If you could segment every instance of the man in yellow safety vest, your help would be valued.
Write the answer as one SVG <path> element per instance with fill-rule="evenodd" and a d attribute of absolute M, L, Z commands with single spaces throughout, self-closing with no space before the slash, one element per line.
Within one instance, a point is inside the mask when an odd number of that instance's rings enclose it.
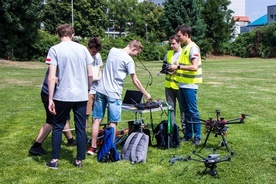
<path fill-rule="evenodd" d="M 185 122 L 185 132 L 182 141 L 192 141 L 194 145 L 199 145 L 201 142 L 201 126 L 199 123 L 199 114 L 197 106 L 197 96 L 198 84 L 202 82 L 202 68 L 200 50 L 198 46 L 191 40 L 191 28 L 186 25 L 179 25 L 176 30 L 176 35 L 180 36 L 181 42 L 186 46 L 182 49 L 182 53 L 178 61 L 178 64 L 171 65 L 169 68 L 171 70 L 176 70 L 176 80 L 178 83 L 180 99 L 180 105 L 185 117 L 184 124 Z"/>

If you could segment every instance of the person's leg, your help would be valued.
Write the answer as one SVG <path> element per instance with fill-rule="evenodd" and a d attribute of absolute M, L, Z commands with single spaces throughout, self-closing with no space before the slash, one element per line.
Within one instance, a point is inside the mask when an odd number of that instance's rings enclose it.
<path fill-rule="evenodd" d="M 166 100 L 171 107 L 171 122 L 175 123 L 175 116 L 176 112 L 175 108 L 176 102 L 175 90 L 171 88 L 165 88 L 165 90 Z"/>
<path fill-rule="evenodd" d="M 57 115 L 56 113 L 55 119 L 53 124 L 52 133 L 52 160 L 58 160 L 60 156 L 60 151 L 62 139 L 62 131 L 64 128 L 67 121 L 73 104 L 72 102 L 68 102 L 54 101 Z"/>
<path fill-rule="evenodd" d="M 97 139 L 99 131 L 99 127 L 105 114 L 106 107 L 107 103 L 106 98 L 105 96 L 99 93 L 96 93 L 94 103 L 92 115 L 93 117 L 93 121 L 91 133 L 91 146 L 88 150 L 87 154 L 92 155 L 93 155 L 96 153 L 97 145 Z"/>
<path fill-rule="evenodd" d="M 46 116 L 46 121 L 40 129 L 36 138 L 35 142 L 32 146 L 29 151 L 30 154 L 35 155 L 41 155 L 46 154 L 46 151 L 41 147 L 43 143 L 47 137 L 50 133 L 52 129 L 53 119 L 54 121 L 54 116 L 49 112 L 48 107 L 48 95 L 41 93 L 41 99 L 45 110 Z"/>
<path fill-rule="evenodd" d="M 86 112 L 86 127 L 90 126 L 89 125 L 89 118 L 92 112 L 93 102 L 94 97 L 93 99 L 94 94 L 93 96 L 93 94 L 89 94 L 88 97 L 87 105 Z"/>
<path fill-rule="evenodd" d="M 122 103 L 120 99 L 116 99 L 108 97 L 107 96 L 108 106 L 108 122 L 110 122 L 110 126 L 114 128 L 114 137 L 113 142 L 115 142 L 117 129 L 117 122 L 119 122 L 121 118 L 121 105 Z"/>
<path fill-rule="evenodd" d="M 101 123 L 102 119 L 99 119 L 95 118 L 93 123 L 92 128 L 91 137 L 92 135 L 91 143 L 91 147 L 93 148 L 97 148 L 97 139 L 99 131 L 99 127 Z"/>
<path fill-rule="evenodd" d="M 184 125 L 181 127 L 185 127 L 184 138 L 181 140 L 186 141 L 191 140 L 193 135 L 192 126 L 193 125 L 187 122 L 190 121 L 188 105 L 188 100 L 189 100 L 186 93 L 186 89 L 184 88 L 180 88 L 179 91 L 179 96 L 181 108 L 182 111 L 181 114 L 184 114 Z"/>
<path fill-rule="evenodd" d="M 76 144 L 76 142 L 74 138 L 73 139 L 72 131 L 70 129 L 70 124 L 69 120 L 71 118 L 68 118 L 68 120 L 66 122 L 64 129 L 63 128 L 63 133 L 67 140 L 67 146 L 75 146 Z"/>
<path fill-rule="evenodd" d="M 85 101 L 83 102 L 75 102 L 73 107 L 74 119 L 76 131 L 77 152 L 76 159 L 76 166 L 79 166 L 80 168 L 81 161 L 85 159 L 86 145 L 86 112 L 87 102 Z"/>
<path fill-rule="evenodd" d="M 46 123 L 44 123 L 40 129 L 36 139 L 36 142 L 42 144 L 46 138 L 47 138 L 50 133 L 52 129 L 52 124 Z"/>
<path fill-rule="evenodd" d="M 194 137 L 195 139 L 193 140 L 199 139 L 200 141 L 201 137 L 201 124 L 198 122 L 200 121 L 199 118 L 200 118 L 199 113 L 197 107 L 197 89 L 185 89 L 185 94 L 187 98 L 187 102 L 189 113 L 188 115 L 191 122 L 194 122 L 191 124 L 193 129 Z"/>

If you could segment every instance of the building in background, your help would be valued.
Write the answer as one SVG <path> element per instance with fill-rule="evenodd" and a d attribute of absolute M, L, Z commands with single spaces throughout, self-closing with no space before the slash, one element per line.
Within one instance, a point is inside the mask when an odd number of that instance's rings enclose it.
<path fill-rule="evenodd" d="M 267 9 L 267 22 L 268 24 L 275 23 L 276 21 L 276 5 L 270 5 L 272 6 L 268 6 Z"/>

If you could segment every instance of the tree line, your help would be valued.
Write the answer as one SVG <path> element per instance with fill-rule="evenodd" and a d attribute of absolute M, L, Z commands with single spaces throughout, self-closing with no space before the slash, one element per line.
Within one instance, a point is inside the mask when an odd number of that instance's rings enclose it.
<path fill-rule="evenodd" d="M 139 39 L 144 44 L 145 48 L 139 59 L 144 60 L 157 60 L 162 58 L 169 46 L 160 44 L 174 34 L 176 27 L 184 23 L 192 27 L 192 38 L 200 47 L 203 55 L 214 54 L 216 55 L 225 54 L 237 55 L 243 57 L 275 57 L 275 52 L 264 46 L 275 48 L 275 33 L 273 38 L 268 40 L 270 44 L 264 45 L 263 41 L 260 35 L 267 35 L 274 31 L 273 28 L 265 30 L 271 32 L 265 33 L 262 31 L 252 33 L 244 40 L 239 36 L 236 42 L 230 42 L 234 32 L 234 26 L 235 22 L 232 18 L 233 11 L 228 8 L 230 1 L 226 0 L 168 0 L 161 6 L 156 6 L 153 2 L 144 1 L 140 3 L 136 0 L 46 0 L 42 1 L 22 0 L 9 0 L 0 2 L 0 58 L 19 60 L 38 60 L 45 57 L 50 46 L 59 41 L 55 34 L 55 30 L 58 25 L 65 23 L 69 23 L 74 27 L 78 40 L 85 45 L 87 44 L 87 39 L 91 37 L 100 37 L 104 46 L 103 52 L 103 57 L 112 46 L 123 47 L 131 39 Z M 108 37 L 105 32 L 110 29 L 118 31 L 120 34 L 127 33 L 127 37 L 123 36 L 116 38 Z M 241 48 L 243 53 L 241 53 L 235 48 Z M 258 38 L 258 43 L 255 45 L 256 37 Z"/>

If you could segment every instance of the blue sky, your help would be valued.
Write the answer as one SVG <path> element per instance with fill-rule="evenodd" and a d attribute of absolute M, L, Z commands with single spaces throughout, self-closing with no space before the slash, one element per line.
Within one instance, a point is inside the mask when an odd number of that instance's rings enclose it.
<path fill-rule="evenodd" d="M 276 5 L 276 0 L 245 0 L 245 6 L 246 4 L 245 13 L 247 17 L 248 15 L 249 20 L 252 22 L 259 18 L 267 13 L 267 6 L 274 5 Z"/>

